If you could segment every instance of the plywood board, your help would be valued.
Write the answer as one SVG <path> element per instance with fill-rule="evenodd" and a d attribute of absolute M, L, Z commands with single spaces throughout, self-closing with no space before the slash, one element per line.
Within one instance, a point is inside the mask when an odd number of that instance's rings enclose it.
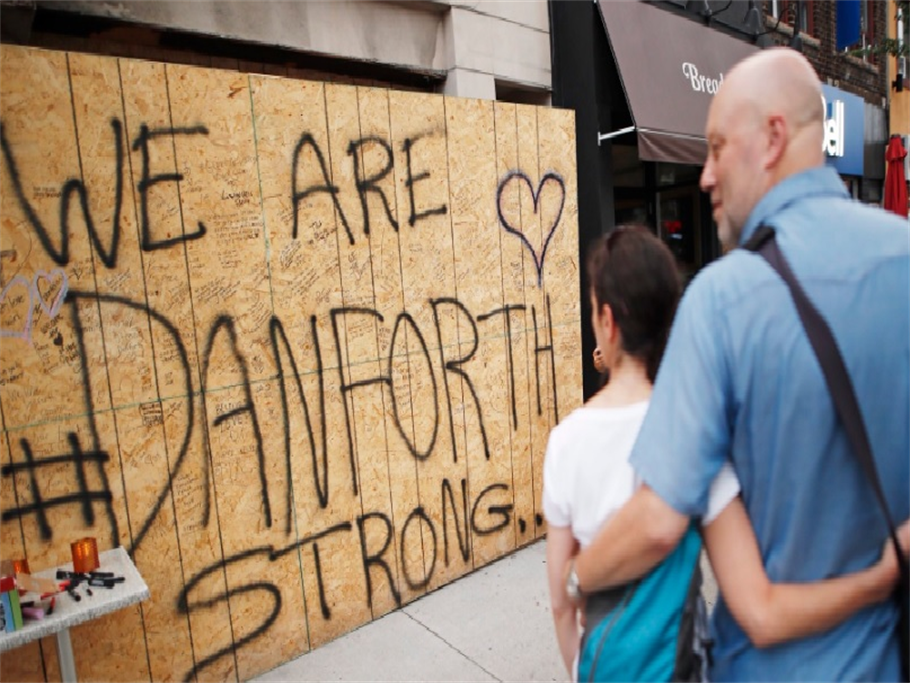
<path fill-rule="evenodd" d="M 472 259 L 455 258 L 457 300 L 463 314 L 458 319 L 459 351 L 455 359 L 469 359 L 458 367 L 464 374 L 455 385 L 461 402 L 468 468 L 468 493 L 472 501 L 471 530 L 475 566 L 481 566 L 513 549 L 515 545 L 513 516 L 514 510 L 510 433 L 513 426 L 510 408 L 507 326 L 503 288 L 487 285 L 502 282 L 500 235 L 495 198 L 497 185 L 495 121 L 493 103 L 447 98 L 447 136 L 454 254 L 472 254 Z"/>
<path fill-rule="evenodd" d="M 129 514 L 131 543 L 135 548 L 132 559 L 144 577 L 155 600 L 143 603 L 142 614 L 152 680 L 176 680 L 180 674 L 193 669 L 190 623 L 186 615 L 174 615 L 172 606 L 178 602 L 184 581 L 174 502 L 170 492 L 170 473 L 166 453 L 166 435 L 161 416 L 150 417 L 148 410 L 142 411 L 139 406 L 120 408 L 115 412 L 120 450 L 121 472 L 128 495 L 126 500 Z M 145 527 L 144 522 L 158 502 L 161 490 L 167 493 L 150 525 Z M 135 546 L 135 539 L 140 531 L 148 528 L 141 544 Z"/>
<path fill-rule="evenodd" d="M 18 96 L 6 97 L 0 102 L 5 170 L 0 201 L 2 212 L 4 267 L 0 321 L 4 345 L 10 359 L 3 365 L 8 379 L 0 388 L 7 428 L 110 407 L 110 395 L 103 370 L 86 383 L 82 352 L 89 354 L 103 367 L 97 306 L 92 302 L 67 296 L 70 290 L 95 291 L 94 274 L 87 228 L 76 189 L 83 185 L 66 53 L 10 51 L 0 66 L 0 78 L 5 83 L 17 83 Z M 60 395 L 72 399 L 59 406 Z M 28 158 L 43 160 L 40 164 L 28 163 Z M 44 381 L 31 381 L 40 376 Z"/>
<path fill-rule="evenodd" d="M 536 268 L 530 251 L 513 231 L 522 224 L 522 205 L 520 198 L 524 184 L 516 177 L 519 172 L 516 104 L 495 103 L 497 184 L 496 203 L 503 277 L 502 284 L 504 301 L 513 307 L 505 320 L 511 353 L 510 398 L 513 406 L 512 427 L 510 434 L 512 483 L 514 494 L 514 520 L 516 543 L 522 545 L 535 538 L 535 517 L 534 482 L 531 441 L 532 433 L 532 414 L 533 332 L 529 332 L 532 318 L 529 302 L 529 294 L 536 285 Z"/>
<path fill-rule="evenodd" d="M 32 642 L 16 651 L 12 654 L 8 652 L 0 655 L 0 667 L 6 680 L 22 681 L 23 683 L 42 682 L 46 681 L 39 642 Z M 7 560 L 21 559 L 26 557 L 21 527 L 18 519 L 0 520 L 0 558 Z M 0 499 L 18 504 L 18 493 L 15 489 L 13 479 L 4 477 L 0 483 Z M 8 434 L 4 431 L 0 436 L 0 461 L 5 466 L 11 463 L 8 439 Z"/>
<path fill-rule="evenodd" d="M 340 241 L 349 239 L 345 220 L 336 212 L 331 150 L 326 117 L 326 90 L 324 84 L 288 81 L 271 78 L 252 78 L 252 96 L 267 237 L 275 319 L 274 337 L 281 360 L 281 375 L 285 390 L 288 417 L 283 422 L 288 439 L 295 506 L 295 538 L 302 571 L 310 646 L 314 647 L 371 618 L 362 571 L 356 521 L 360 514 L 359 480 L 353 447 L 348 437 L 343 397 L 337 389 L 342 383 L 331 312 L 344 306 L 338 250 Z"/>
<path fill-rule="evenodd" d="M 512 181 L 520 186 L 519 196 L 522 242 L 531 257 L 531 267 L 525 271 L 525 277 L 530 276 L 536 283 L 537 287 L 526 287 L 526 301 L 531 313 L 529 336 L 529 371 L 532 408 L 531 431 L 532 478 L 534 507 L 533 527 L 535 536 L 540 537 L 546 531 L 542 510 L 542 468 L 549 431 L 556 423 L 554 392 L 556 388 L 553 378 L 552 309 L 548 295 L 548 283 L 551 276 L 547 257 L 552 236 L 561 228 L 561 207 L 564 201 L 564 191 L 561 181 L 543 171 L 540 158 L 537 108 L 527 105 L 518 105 L 516 109 L 518 148 L 519 175 Z"/>
<path fill-rule="evenodd" d="M 388 458 L 389 435 L 384 417 L 388 408 L 389 397 L 385 382 L 377 381 L 388 373 L 379 345 L 380 316 L 389 316 L 387 307 L 379 305 L 375 283 L 372 246 L 391 240 L 396 269 L 388 273 L 399 280 L 391 286 L 400 292 L 400 277 L 397 265 L 397 237 L 398 213 L 394 195 L 394 155 L 389 143 L 387 93 L 337 85 L 327 89 L 327 113 L 333 122 L 330 143 L 334 181 L 343 189 L 339 196 L 339 212 L 344 211 L 354 236 L 353 240 L 339 233 L 338 245 L 344 307 L 335 318 L 339 341 L 343 340 L 342 363 L 344 382 L 348 387 L 345 407 L 351 433 L 351 444 L 356 453 L 362 520 L 364 515 L 378 515 L 395 527 Z M 401 578 L 397 536 L 391 532 L 388 548 L 388 570 L 370 571 L 369 601 L 373 619 L 397 607 L 396 595 Z M 386 539 L 386 525 L 364 525 L 365 547 L 382 547 Z M 392 306 L 400 305 L 400 297 Z"/>
<path fill-rule="evenodd" d="M 127 212 L 134 217 L 144 280 L 144 297 L 133 294 L 111 304 L 139 313 L 146 309 L 154 358 L 155 396 L 132 406 L 145 426 L 162 429 L 162 441 L 155 441 L 135 457 L 148 459 L 148 465 L 131 468 L 125 464 L 123 474 L 159 483 L 153 493 L 131 497 L 131 529 L 135 563 L 144 576 L 165 573 L 169 578 L 179 565 L 180 578 L 155 600 L 157 610 L 147 610 L 153 632 L 148 638 L 153 677 L 181 678 L 193 672 L 197 662 L 206 664 L 198 672 L 200 680 L 223 680 L 236 675 L 233 657 L 207 661 L 218 648 L 232 649 L 228 605 L 216 597 L 226 594 L 223 572 L 186 587 L 205 568 L 224 560 L 216 524 L 209 523 L 214 515 L 214 490 L 203 431 L 199 427 L 204 418 L 201 384 L 178 181 L 172 178 L 179 176 L 172 137 L 164 133 L 174 127 L 168 102 L 168 78 L 163 64 L 119 60 L 130 176 Z M 181 669 L 171 668 L 170 657 L 151 657 L 157 646 L 167 648 L 167 630 L 153 620 L 159 615 L 170 617 L 178 634 L 185 629 L 208 635 L 180 656 Z M 176 537 L 163 536 L 159 519 L 173 513 Z M 206 608 L 181 609 L 182 604 L 206 604 Z"/>
<path fill-rule="evenodd" d="M 2 46 L 0 50 L 2 149 L 0 164 L 0 406 L 4 468 L 0 477 L 0 554 L 24 554 L 35 570 L 68 561 L 70 540 L 92 534 L 103 548 L 126 545 L 151 589 L 150 600 L 74 630 L 81 677 L 102 680 L 244 681 L 320 645 L 526 543 L 539 534 L 540 469 L 549 428 L 581 400 L 575 172 L 571 113 L 300 80 L 220 70 Z M 54 649 L 49 640 L 16 654 L 22 679 L 60 677 Z M 557 197 L 547 173 L 559 175 L 566 198 Z M 552 231 L 546 259 L 535 257 Z"/>
<path fill-rule="evenodd" d="M 553 418 L 554 422 L 564 418 L 579 404 L 574 388 L 582 372 L 581 325 L 588 322 L 582 319 L 582 299 L 576 291 L 580 280 L 576 159 L 573 145 L 575 126 L 573 111 L 539 108 L 537 112 L 538 130 L 546 131 L 544 135 L 538 134 L 539 160 L 547 160 L 541 164 L 541 173 L 561 180 L 564 188 L 564 204 L 557 222 L 553 196 L 541 200 L 550 202 L 543 207 L 543 222 L 556 222 L 547 252 L 545 270 L 545 290 L 549 298 L 552 318 L 552 361 L 555 366 L 555 381 Z"/>
<path fill-rule="evenodd" d="M 443 482 L 448 482 L 456 492 L 466 475 L 466 457 L 452 458 L 451 431 L 445 427 L 453 419 L 445 394 L 442 357 L 447 350 L 458 349 L 456 313 L 451 306 L 434 306 L 434 302 L 456 295 L 449 183 L 446 160 L 447 146 L 445 98 L 397 92 L 390 94 L 390 115 L 393 146 L 399 153 L 399 171 L 396 177 L 400 221 L 399 230 L 404 311 L 396 319 L 396 329 L 403 334 L 407 351 L 404 364 L 396 360 L 391 372 L 396 412 L 409 442 L 410 460 L 416 464 L 419 502 L 401 521 L 402 557 L 414 552 L 418 539 L 422 545 L 423 564 L 404 562 L 404 588 L 417 593 L 462 575 L 470 567 L 462 560 L 445 565 L 444 506 Z"/>

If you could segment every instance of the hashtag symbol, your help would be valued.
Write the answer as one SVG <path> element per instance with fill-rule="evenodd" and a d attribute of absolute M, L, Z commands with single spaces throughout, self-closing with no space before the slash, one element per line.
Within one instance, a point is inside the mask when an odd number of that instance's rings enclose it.
<path fill-rule="evenodd" d="M 31 515 L 35 515 L 43 541 L 52 540 L 53 531 L 48 521 L 46 510 L 57 507 L 77 504 L 81 506 L 83 520 L 87 526 L 93 526 L 95 521 L 94 502 L 102 502 L 107 505 L 109 516 L 113 520 L 112 495 L 109 489 L 89 491 L 85 468 L 87 462 L 97 463 L 103 475 L 103 464 L 109 461 L 109 455 L 103 451 L 83 452 L 77 435 L 71 432 L 67 435 L 72 452 L 36 460 L 27 439 L 21 439 L 20 443 L 24 456 L 23 462 L 4 465 L 0 470 L 3 477 L 11 477 L 20 470 L 29 474 L 32 503 L 18 506 L 2 512 L 2 522 Z M 37 470 L 60 464 L 73 462 L 78 492 L 46 499 L 42 496 L 36 475 Z M 102 475 L 102 479 L 106 485 L 107 477 Z"/>

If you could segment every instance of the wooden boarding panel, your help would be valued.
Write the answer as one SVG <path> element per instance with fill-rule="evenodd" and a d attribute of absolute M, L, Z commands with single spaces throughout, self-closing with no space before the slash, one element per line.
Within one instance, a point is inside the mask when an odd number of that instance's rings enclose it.
<path fill-rule="evenodd" d="M 528 448 L 526 456 L 530 461 L 517 464 L 516 474 L 528 488 L 523 509 L 518 518 L 519 537 L 529 541 L 538 537 L 542 518 L 539 492 L 542 469 L 537 469 L 540 454 L 548 437 L 548 424 L 542 410 L 540 384 L 539 321 L 541 308 L 544 301 L 542 274 L 538 266 L 543 244 L 536 198 L 539 193 L 536 148 L 536 123 L 533 107 L 515 105 L 514 110 L 515 141 L 505 141 L 508 148 L 514 143 L 514 166 L 502 176 L 498 190 L 500 215 L 500 222 L 521 248 L 521 289 L 524 295 L 524 335 L 526 354 L 528 417 Z M 517 275 L 518 264 L 513 255 L 510 268 Z"/>
<path fill-rule="evenodd" d="M 189 617 L 190 634 L 205 634 L 199 638 L 193 637 L 193 667 L 179 673 L 177 677 L 185 677 L 195 672 L 198 681 L 229 680 L 236 677 L 234 657 L 215 656 L 220 649 L 232 652 L 231 627 L 227 601 L 220 597 L 227 594 L 224 571 L 211 571 L 221 566 L 224 558 L 216 519 L 214 479 L 203 432 L 198 426 L 203 418 L 203 401 L 201 394 L 161 400 L 160 413 L 165 432 L 165 451 L 170 477 L 179 546 L 179 560 L 182 574 L 176 612 L 183 618 Z M 165 559 L 168 569 L 161 565 L 158 554 L 146 566 L 140 546 L 137 550 L 137 566 L 141 572 L 173 572 L 173 555 L 169 553 Z M 147 510 L 143 528 L 161 514 L 159 508 Z M 155 506 L 168 504 L 161 496 L 167 489 L 161 488 Z M 153 421 L 155 404 L 144 406 Z"/>
<path fill-rule="evenodd" d="M 15 650 L 15 655 L 8 651 L 0 655 L 0 667 L 3 671 L 5 680 L 15 681 L 23 683 L 43 683 L 47 680 L 55 680 L 50 678 L 45 679 L 45 671 L 42 659 L 41 642 L 33 641 Z M 45 638 L 46 646 L 54 647 L 54 638 Z M 58 675 L 56 680 L 60 680 Z"/>
<path fill-rule="evenodd" d="M 545 522 L 541 506 L 542 496 L 542 469 L 549 431 L 555 424 L 553 393 L 555 389 L 552 374 L 551 310 L 547 288 L 549 270 L 547 258 L 552 235 L 561 228 L 561 213 L 558 209 L 564 200 L 564 191 L 560 181 L 543 171 L 539 156 L 539 133 L 536 107 L 518 104 L 516 111 L 518 134 L 518 162 L 523 174 L 516 179 L 522 187 L 519 194 L 521 229 L 526 248 L 532 257 L 530 277 L 536 282 L 536 288 L 526 287 L 528 294 L 526 301 L 531 313 L 529 335 L 529 352 L 530 398 L 532 402 L 532 477 L 534 508 L 533 526 L 535 537 L 545 534 Z"/>
<path fill-rule="evenodd" d="M 178 603 L 183 584 L 181 556 L 173 499 L 169 491 L 170 473 L 166 453 L 166 435 L 161 414 L 141 410 L 139 405 L 116 410 L 116 417 L 122 474 L 126 488 L 134 562 L 145 579 L 155 600 L 143 603 L 142 610 L 145 633 L 151 666 L 151 680 L 173 680 L 183 672 L 192 670 L 193 664 L 189 620 L 184 616 L 176 619 L 171 606 Z M 162 490 L 167 492 L 156 515 L 150 518 L 149 511 L 155 508 Z M 134 541 L 142 530 L 146 532 L 138 546 Z M 145 519 L 150 519 L 152 524 L 145 526 Z"/>
<path fill-rule="evenodd" d="M 44 683 L 45 679 L 39 642 L 33 642 L 14 651 L 0 654 L 0 666 L 5 680 L 18 681 L 25 683 Z M 0 520 L 0 558 L 7 560 L 26 558 L 21 526 L 18 519 Z M 18 501 L 18 493 L 14 487 L 14 480 L 4 477 L 0 483 L 0 499 Z M 0 436 L 0 461 L 4 465 L 9 465 L 11 461 L 8 439 L 15 437 L 4 432 Z"/>
<path fill-rule="evenodd" d="M 280 357 L 285 396 L 290 451 L 280 448 L 290 458 L 295 510 L 295 541 L 302 570 L 310 647 L 326 642 L 371 618 L 362 572 L 356 520 L 360 515 L 359 484 L 352 444 L 348 440 L 343 399 L 340 392 L 339 348 L 334 339 L 331 310 L 344 308 L 338 242 L 349 239 L 345 221 L 336 211 L 329 136 L 326 121 L 326 87 L 322 84 L 253 77 L 251 83 L 263 205 L 269 248 L 269 263 L 274 315 L 272 354 Z M 312 540 L 331 529 L 329 536 Z"/>
<path fill-rule="evenodd" d="M 34 570 L 69 561 L 69 542 L 91 534 L 102 549 L 125 545 L 151 589 L 150 600 L 73 630 L 80 677 L 101 680 L 245 681 L 386 613 L 540 536 L 540 470 L 549 428 L 581 401 L 577 235 L 572 115 L 551 110 L 241 73 L 235 60 L 220 70 L 1 46 L 0 51 L 0 414 L 3 418 L 0 484 L 0 555 L 25 555 Z M 19 680 L 59 680 L 59 667 L 51 638 L 2 663 Z"/>
<path fill-rule="evenodd" d="M 115 613 L 109 614 L 95 620 L 90 624 L 81 624 L 70 630 L 73 649 L 76 654 L 76 669 L 78 680 L 103 680 L 115 683 L 131 683 L 137 681 L 151 681 L 146 654 L 141 609 L 139 605 L 132 605 Z"/>
<path fill-rule="evenodd" d="M 115 412 L 122 475 L 129 494 L 127 498 L 134 561 L 149 579 L 150 590 L 160 599 L 141 610 L 153 680 L 173 679 L 175 673 L 192 669 L 193 663 L 188 620 L 174 618 L 169 606 L 177 602 L 182 585 L 172 580 L 171 573 L 181 565 L 172 499 L 166 494 L 163 499 L 159 492 L 168 490 L 169 474 L 162 418 L 158 409 L 151 329 L 148 314 L 140 308 L 122 305 L 122 301 L 145 289 L 138 230 L 130 186 L 128 147 L 121 94 L 119 65 L 113 60 L 72 54 L 69 60 L 76 125 L 80 139 L 103 141 L 110 138 L 110 143 L 87 146 L 80 156 L 86 186 L 92 190 L 87 201 L 101 238 L 93 251 L 98 290 L 104 297 L 98 302 L 104 339 L 105 361 L 93 367 L 106 367 L 114 405 L 131 405 Z M 160 512 L 149 527 L 144 522 L 161 498 Z"/>
<path fill-rule="evenodd" d="M 585 308 L 576 290 L 580 277 L 579 253 L 577 186 L 573 140 L 575 127 L 573 111 L 539 108 L 537 112 L 539 130 L 546 130 L 547 134 L 538 136 L 539 158 L 550 165 L 541 167 L 543 173 L 551 173 L 563 182 L 565 198 L 558 224 L 549 243 L 546 260 L 545 288 L 550 300 L 550 311 L 552 315 L 552 361 L 555 365 L 555 399 L 554 420 L 562 420 L 579 404 L 573 388 L 582 374 L 581 326 L 589 323 L 583 312 Z M 544 223 L 554 221 L 553 212 L 556 208 L 551 204 L 543 207 Z"/>
<path fill-rule="evenodd" d="M 220 321 L 237 333 L 236 351 L 246 356 L 242 365 L 230 356 L 217 354 L 201 358 L 201 366 L 209 372 L 203 379 L 205 388 L 231 386 L 238 380 L 237 371 L 242 371 L 250 383 L 274 374 L 265 353 L 271 309 L 253 123 L 248 75 L 167 65 L 168 98 L 173 126 L 180 131 L 173 138 L 176 165 L 182 177 L 179 186 L 183 233 L 185 237 L 195 324 L 197 348 L 206 350 Z"/>
<path fill-rule="evenodd" d="M 271 504 L 284 488 L 279 434 L 268 428 L 267 409 L 271 392 L 263 380 L 273 374 L 266 351 L 272 306 L 268 288 L 266 257 L 248 76 L 170 65 L 166 67 L 171 118 L 182 132 L 174 136 L 175 160 L 182 176 L 179 186 L 184 235 L 202 235 L 185 243 L 198 350 L 202 349 L 202 382 L 206 395 L 204 416 L 214 483 L 216 516 L 223 551 L 237 676 L 243 681 L 262 672 L 285 646 L 293 649 L 285 657 L 301 649 L 294 639 L 281 638 L 303 597 L 288 576 L 299 578 L 299 567 L 292 556 L 270 559 L 271 548 L 282 546 L 285 536 L 279 525 L 280 506 Z M 251 566 L 259 566 L 289 593 L 284 600 L 251 579 Z M 283 646 L 275 648 L 236 647 L 256 640 L 271 625 Z M 269 550 L 247 558 L 251 543 Z"/>
<path fill-rule="evenodd" d="M 431 329 L 432 314 L 426 303 L 430 297 L 431 278 L 452 283 L 452 261 L 444 252 L 445 238 L 449 235 L 448 218 L 443 212 L 447 190 L 445 178 L 427 168 L 427 150 L 436 147 L 445 127 L 441 97 L 426 98 L 400 92 L 389 92 L 389 123 L 390 145 L 398 154 L 400 168 L 395 175 L 395 201 L 399 208 L 398 257 L 401 281 L 401 308 L 390 311 L 387 323 L 389 390 L 389 400 L 394 426 L 389 451 L 389 469 L 400 562 L 400 602 L 408 602 L 426 592 L 428 569 L 435 555 L 430 554 L 436 547 L 421 518 L 413 515 L 429 497 L 429 492 L 420 490 L 421 481 L 426 485 L 421 459 L 431 459 L 438 440 L 439 401 L 430 348 L 436 348 L 422 331 Z M 440 244 L 431 242 L 431 234 Z M 408 169 L 420 169 L 415 174 Z"/>
<path fill-rule="evenodd" d="M 119 476 L 115 429 L 111 412 L 27 427 L 10 433 L 11 471 L 3 472 L 7 481 L 14 480 L 27 558 L 33 571 L 72 560 L 69 542 L 82 537 L 86 528 L 93 528 L 99 551 L 115 547 L 127 533 L 122 481 Z"/>
<path fill-rule="evenodd" d="M 237 415 L 217 424 L 209 423 L 213 478 L 218 525 L 221 530 L 232 630 L 239 679 L 247 680 L 270 668 L 269 664 L 279 651 L 289 660 L 295 652 L 306 651 L 306 637 L 296 625 L 304 621 L 303 599 L 299 563 L 295 552 L 284 552 L 288 539 L 284 528 L 275 518 L 270 527 L 265 521 L 263 500 L 274 498 L 280 500 L 285 490 L 283 463 L 279 458 L 281 451 L 281 435 L 275 430 L 266 430 L 257 439 L 244 415 Z M 266 424 L 281 424 L 277 382 L 262 382 L 253 386 L 247 394 L 243 387 L 208 392 L 213 408 L 208 414 L 214 414 L 223 406 L 254 406 L 250 410 Z M 266 627 L 276 642 L 266 647 L 255 647 L 251 643 L 270 640 L 264 635 Z M 256 453 L 261 443 L 262 451 L 271 455 L 260 467 Z M 264 473 L 267 486 L 262 487 L 260 475 Z M 238 648 L 237 642 L 252 645 Z M 269 586 L 263 585 L 262 579 L 267 579 Z M 204 641 L 204 634 L 195 637 Z"/>
<path fill-rule="evenodd" d="M 89 211 L 98 239 L 93 244 L 93 269 L 98 293 L 104 297 L 99 303 L 102 333 L 104 337 L 104 357 L 91 362 L 93 383 L 107 374 L 113 405 L 151 402 L 156 396 L 153 355 L 147 314 L 134 308 L 119 305 L 119 301 L 145 289 L 136 216 L 133 205 L 129 172 L 128 139 L 123 123 L 124 115 L 118 61 L 105 58 L 74 54 L 68 57 L 77 139 L 98 141 L 94 145 L 80 145 L 79 158 Z"/>
<path fill-rule="evenodd" d="M 374 286 L 373 243 L 383 243 L 387 232 L 393 237 L 398 215 L 394 194 L 394 156 L 388 140 L 388 95 L 381 91 L 368 91 L 348 86 L 332 85 L 326 91 L 327 115 L 334 123 L 329 134 L 333 180 L 340 188 L 338 214 L 344 213 L 353 236 L 339 233 L 338 248 L 344 306 L 333 319 L 333 331 L 337 331 L 341 381 L 346 385 L 345 408 L 357 464 L 361 515 L 379 515 L 394 525 L 388 462 L 388 435 L 384 419 L 389 399 L 385 385 L 379 378 L 385 376 L 387 363 L 381 357 L 378 334 L 383 326 L 378 317 L 390 315 L 389 309 L 379 307 Z M 389 545 L 389 571 L 371 571 L 369 601 L 373 619 L 396 608 L 395 594 L 401 579 L 396 535 L 392 532 Z M 381 547 L 386 537 L 385 526 L 364 525 L 366 548 Z M 400 289 L 396 240 L 394 276 L 399 279 L 396 289 Z M 361 102 L 361 92 L 373 93 L 366 103 Z"/>
<path fill-rule="evenodd" d="M 154 680 L 166 676 L 182 678 L 221 647 L 233 648 L 227 602 L 217 598 L 225 593 L 224 572 L 190 583 L 205 568 L 224 560 L 217 526 L 209 521 L 214 517 L 214 489 L 204 435 L 199 425 L 204 424 L 201 384 L 178 182 L 159 178 L 179 175 L 172 136 L 165 133 L 174 127 L 169 106 L 167 73 L 164 64 L 119 60 L 130 176 L 127 183 L 129 201 L 124 211 L 134 216 L 144 279 L 143 296 L 130 295 L 115 304 L 138 313 L 146 309 L 153 353 L 157 396 L 134 405 L 145 425 L 163 428 L 163 444 L 156 441 L 136 457 L 148 459 L 148 464 L 133 469 L 124 464 L 124 475 L 161 482 L 153 494 L 131 498 L 131 525 L 134 560 L 143 577 L 158 574 L 173 575 L 175 563 L 180 567 L 180 581 L 174 583 L 177 599 L 169 601 L 170 593 L 152 593 L 157 608 L 148 616 L 169 615 L 176 630 L 206 634 L 179 660 L 187 666 L 181 670 L 169 670 L 169 659 L 151 659 Z M 221 657 L 196 672 L 200 680 L 225 680 L 236 676 L 234 660 Z M 152 530 L 171 506 L 177 538 L 166 539 Z M 167 646 L 167 629 L 159 636 L 149 636 L 149 650 Z M 181 609 L 180 604 L 206 604 L 206 608 Z M 147 542 L 145 538 L 158 534 L 155 541 Z M 161 628 L 154 620 L 149 628 Z"/>
<path fill-rule="evenodd" d="M 390 467 L 396 492 L 393 496 L 402 562 L 401 597 L 406 602 L 423 593 L 432 580 L 442 548 L 434 529 L 440 528 L 441 512 L 438 497 L 440 483 L 451 466 L 439 457 L 448 434 L 441 435 L 441 378 L 433 360 L 440 348 L 433 333 L 435 321 L 430 301 L 442 293 L 453 293 L 454 277 L 450 220 L 448 214 L 448 185 L 444 161 L 446 148 L 444 98 L 427 96 L 391 91 L 389 98 L 391 147 L 398 152 L 401 169 L 396 174 L 396 200 L 399 207 L 399 241 L 403 302 L 403 310 L 390 312 L 396 317 L 389 321 L 392 332 L 389 348 L 392 409 L 401 446 L 391 446 Z M 407 477 L 412 467 L 417 479 L 411 484 Z"/>
<path fill-rule="evenodd" d="M 387 173 L 373 183 L 383 196 L 381 200 L 377 193 L 370 195 L 371 214 L 369 246 L 375 310 L 385 317 L 383 322 L 375 321 L 378 361 L 375 367 L 375 376 L 389 376 L 391 341 L 395 318 L 404 308 L 400 255 L 399 228 L 407 219 L 407 208 L 399 203 L 396 191 L 397 179 L 403 172 L 401 164 L 402 150 L 392 147 L 388 90 L 358 87 L 360 130 L 362 139 L 372 139 L 374 143 L 362 153 L 363 178 L 378 176 L 387 168 L 389 158 L 394 162 Z M 392 409 L 391 387 L 376 385 L 370 400 L 367 388 L 361 389 L 360 400 L 365 409 L 355 416 L 359 431 L 374 421 L 381 421 L 381 432 L 377 429 L 373 442 L 379 441 L 384 451 L 370 464 L 360 461 L 365 511 L 385 511 L 392 530 L 386 557 L 390 572 L 371 571 L 373 617 L 397 606 L 401 599 L 401 586 L 405 585 L 400 535 L 393 530 L 401 528 L 417 502 L 415 465 L 394 425 L 388 418 Z M 387 528 L 375 521 L 364 529 L 372 530 L 366 540 L 366 548 L 381 548 Z M 370 485 L 366 467 L 372 467 L 375 484 Z M 391 217 L 382 218 L 387 208 Z"/>
<path fill-rule="evenodd" d="M 471 358 L 459 368 L 466 373 L 461 382 L 450 382 L 465 407 L 463 412 L 468 470 L 468 493 L 479 514 L 472 514 L 472 546 L 475 566 L 481 566 L 515 548 L 513 517 L 514 500 L 511 470 L 511 412 L 509 408 L 509 362 L 501 363 L 498 359 L 508 358 L 508 343 L 502 287 L 491 287 L 485 283 L 502 283 L 499 225 L 495 203 L 489 201 L 491 190 L 497 186 L 495 121 L 492 103 L 447 98 L 447 136 L 454 254 L 472 254 L 472 259 L 456 259 L 456 292 L 463 314 L 458 320 L 460 346 L 457 358 Z"/>
<path fill-rule="evenodd" d="M 0 106 L 5 173 L 0 188 L 2 216 L 3 287 L 0 314 L 4 348 L 10 359 L 2 364 L 6 377 L 0 389 L 7 428 L 111 407 L 104 369 L 97 306 L 92 302 L 75 298 L 69 291 L 94 291 L 94 275 L 89 234 L 80 201 L 80 188 L 84 191 L 66 54 L 46 51 L 9 52 L 0 66 L 0 79 L 4 83 L 17 82 L 20 96 L 3 97 Z M 86 385 L 87 363 L 83 362 L 83 352 L 102 370 Z M 28 158 L 41 160 L 40 164 L 28 163 Z"/>
<path fill-rule="evenodd" d="M 516 105 L 496 102 L 494 106 L 496 134 L 497 191 L 496 198 L 497 224 L 500 229 L 500 244 L 503 278 L 503 299 L 514 307 L 505 319 L 511 343 L 511 356 L 510 399 L 514 407 L 510 436 L 512 481 L 514 496 L 514 520 L 516 545 L 524 545 L 535 538 L 534 513 L 535 509 L 531 452 L 531 377 L 533 353 L 533 334 L 529 334 L 531 316 L 528 293 L 536 286 L 536 270 L 531 252 L 519 237 L 509 230 L 521 225 L 521 203 L 522 183 L 518 178 L 518 138 Z"/>
<path fill-rule="evenodd" d="M 131 180 L 125 197 L 132 198 L 123 212 L 133 214 L 137 225 L 145 283 L 144 298 L 128 299 L 134 308 L 146 302 L 150 310 L 150 325 L 157 377 L 157 391 L 162 399 L 185 396 L 201 389 L 197 345 L 195 341 L 193 311 L 190 291 L 179 183 L 168 179 L 179 175 L 172 137 L 166 133 L 174 128 L 168 103 L 168 82 L 165 65 L 119 59 Z"/>

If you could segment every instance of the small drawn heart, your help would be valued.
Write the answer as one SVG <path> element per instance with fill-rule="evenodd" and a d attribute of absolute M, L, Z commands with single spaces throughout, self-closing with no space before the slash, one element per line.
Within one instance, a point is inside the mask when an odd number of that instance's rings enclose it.
<path fill-rule="evenodd" d="M 545 173 L 538 184 L 536 193 L 529 177 L 523 171 L 510 171 L 501 179 L 497 191 L 497 210 L 500 223 L 506 231 L 519 237 L 534 258 L 538 279 L 538 287 L 542 282 L 542 271 L 547 250 L 554 233 L 559 224 L 565 201 L 565 184 L 562 178 L 554 172 Z M 525 183 L 530 191 L 533 199 L 534 214 L 538 214 L 540 197 L 545 184 L 552 181 L 559 187 L 560 195 L 559 206 L 555 218 L 546 235 L 539 256 L 524 233 L 510 224 L 503 214 L 502 199 L 506 186 L 511 182 L 516 179 Z"/>
<path fill-rule="evenodd" d="M 42 270 L 37 271 L 34 278 L 34 289 L 35 297 L 41 307 L 50 318 L 54 318 L 58 313 L 68 291 L 68 279 L 66 274 L 61 268 L 55 268 L 49 274 Z M 53 287 L 59 279 L 59 290 L 49 307 L 44 294 L 39 286 L 39 282 L 46 281 L 49 285 L 48 290 L 52 291 Z"/>
<path fill-rule="evenodd" d="M 17 338 L 26 341 L 31 341 L 31 328 L 33 311 L 33 307 L 31 299 L 31 285 L 26 277 L 16 274 L 10 281 L 0 292 L 0 307 L 7 298 L 14 285 L 24 286 L 26 303 L 25 307 L 26 311 L 25 325 L 21 329 L 17 330 L 0 327 L 0 337 Z"/>

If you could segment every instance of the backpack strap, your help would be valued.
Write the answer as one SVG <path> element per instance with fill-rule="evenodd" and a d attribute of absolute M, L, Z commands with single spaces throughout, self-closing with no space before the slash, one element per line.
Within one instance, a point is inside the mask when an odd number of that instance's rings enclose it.
<path fill-rule="evenodd" d="M 908 563 L 901 548 L 873 458 L 866 427 L 859 407 L 854 388 L 835 338 L 828 324 L 810 300 L 797 280 L 776 241 L 774 229 L 763 223 L 743 246 L 763 257 L 787 284 L 799 316 L 822 370 L 838 416 L 844 428 L 852 449 L 874 491 L 885 520 L 896 551 L 902 581 L 906 582 L 908 577 Z"/>

